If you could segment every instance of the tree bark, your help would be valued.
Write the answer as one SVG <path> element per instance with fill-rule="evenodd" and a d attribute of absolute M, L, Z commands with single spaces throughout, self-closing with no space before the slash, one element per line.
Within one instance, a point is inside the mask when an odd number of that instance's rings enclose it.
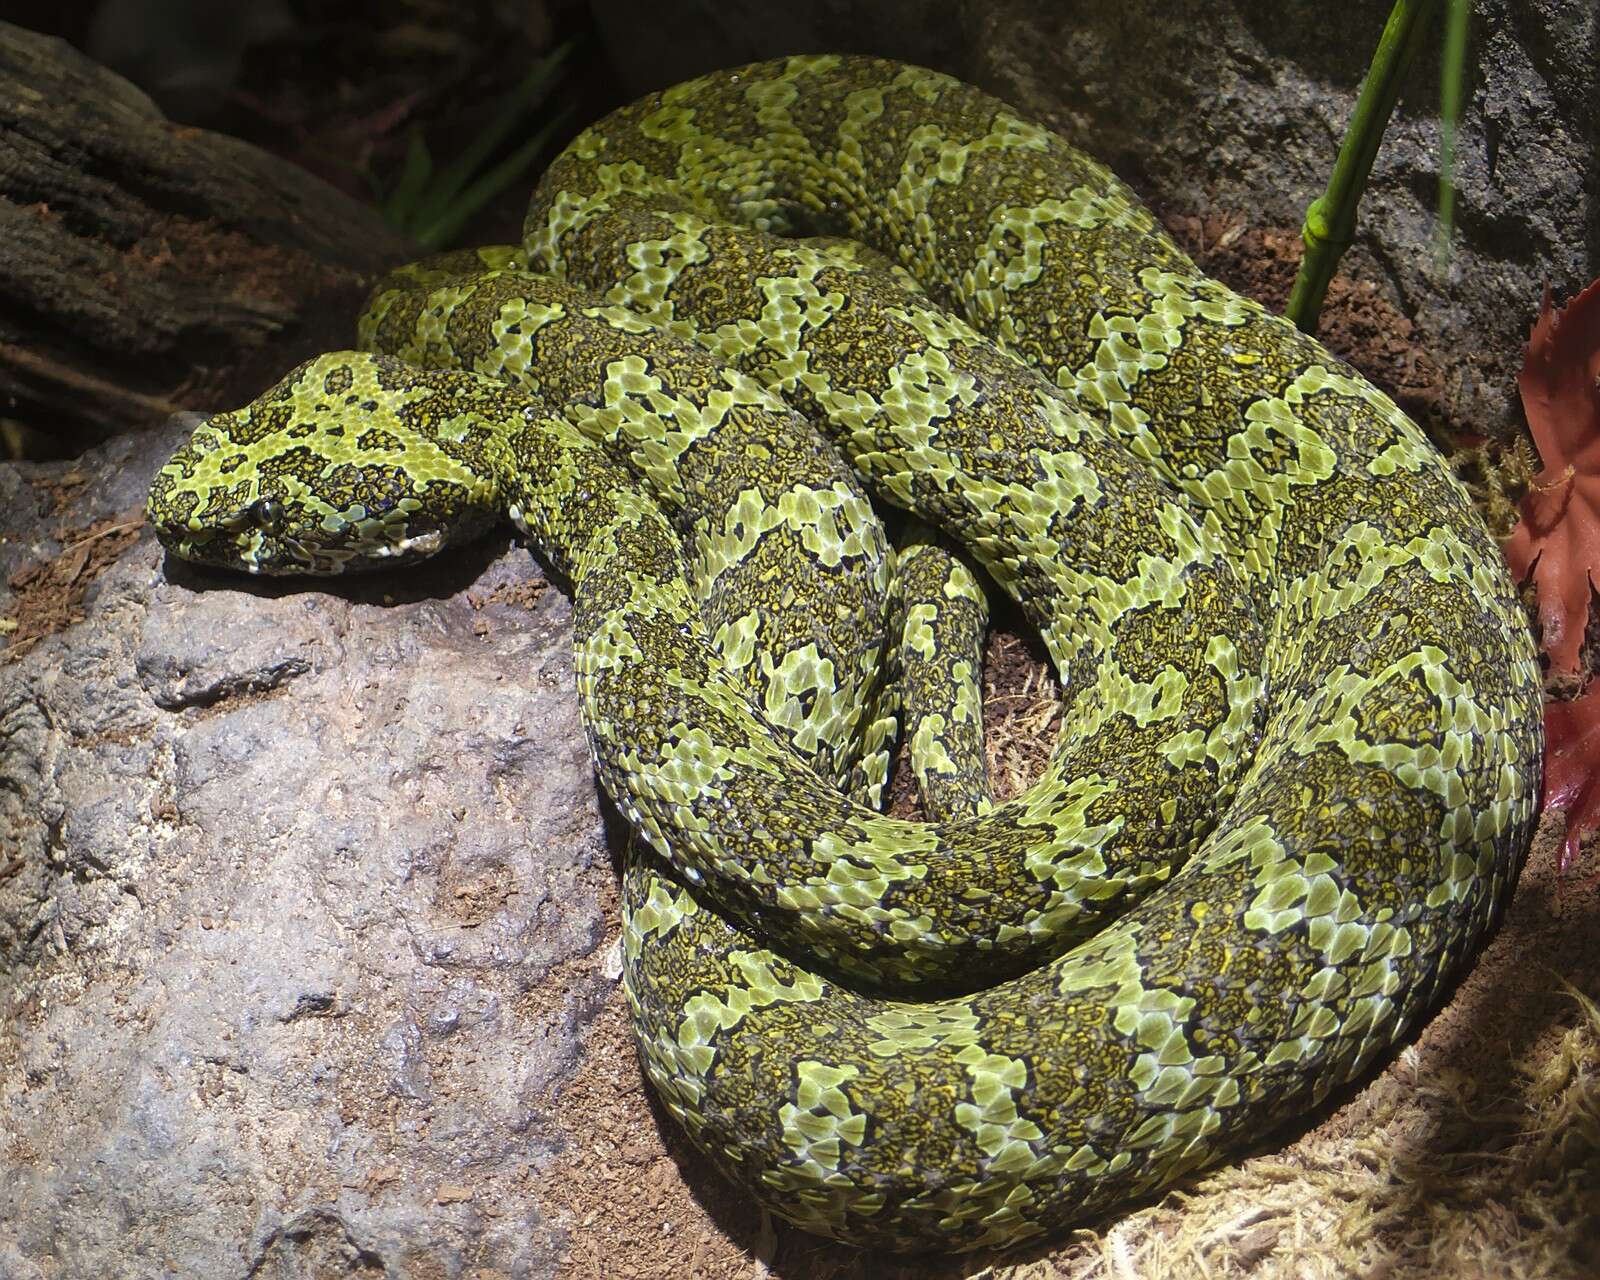
<path fill-rule="evenodd" d="M 410 240 L 386 226 L 378 215 L 304 171 L 238 140 L 167 121 L 144 93 L 59 40 L 0 22 L 0 416 L 45 439 L 46 449 L 69 454 L 123 429 L 153 425 L 178 408 L 216 410 L 241 400 L 280 370 L 318 350 L 349 345 L 349 320 L 374 273 L 415 253 Z"/>

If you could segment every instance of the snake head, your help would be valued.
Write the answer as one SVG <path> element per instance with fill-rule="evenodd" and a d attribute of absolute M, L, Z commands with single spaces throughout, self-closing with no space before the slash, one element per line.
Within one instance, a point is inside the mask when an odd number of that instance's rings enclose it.
<path fill-rule="evenodd" d="M 347 351 L 319 357 L 301 366 L 244 408 L 215 415 L 203 423 L 157 474 L 146 507 L 162 546 L 184 560 L 257 574 L 328 575 L 390 566 L 421 558 L 480 533 L 497 519 L 504 450 L 500 421 L 507 417 L 506 388 L 470 374 L 420 371 L 387 357 Z"/>

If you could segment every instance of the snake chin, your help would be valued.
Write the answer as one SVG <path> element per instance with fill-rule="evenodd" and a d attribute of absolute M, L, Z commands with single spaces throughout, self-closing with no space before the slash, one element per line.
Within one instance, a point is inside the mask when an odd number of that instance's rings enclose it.
<path fill-rule="evenodd" d="M 259 503 L 224 514 L 197 516 L 182 521 L 151 516 L 159 543 L 176 558 L 208 567 L 266 577 L 325 576 L 387 569 L 433 556 L 450 541 L 447 529 L 431 528 L 409 536 L 396 536 L 385 521 L 353 513 L 351 518 L 326 518 L 321 522 L 287 521 L 266 529 L 251 522 Z M 213 494 L 206 505 L 217 506 L 221 498 Z"/>

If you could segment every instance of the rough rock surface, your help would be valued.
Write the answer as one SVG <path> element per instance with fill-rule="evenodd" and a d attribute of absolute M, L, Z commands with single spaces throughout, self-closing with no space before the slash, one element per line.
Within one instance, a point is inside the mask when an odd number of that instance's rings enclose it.
<path fill-rule="evenodd" d="M 651 0 L 611 0 L 595 9 L 610 53 L 632 94 L 723 66 L 796 52 L 853 51 L 921 62 L 978 84 L 1052 125 L 1107 162 L 1167 213 L 1225 211 L 1258 226 L 1298 231 L 1305 206 L 1324 186 L 1357 93 L 1391 5 L 1389 0 L 1357 0 L 1334 9 L 1261 0 L 1133 0 L 1117 4 L 1012 0 L 961 6 L 926 0 L 865 4 L 799 0 L 781 7 L 691 0 L 665 24 Z M 1600 272 L 1600 182 L 1591 158 L 1600 142 L 1600 96 L 1592 91 L 1600 40 L 1595 7 L 1550 0 L 1482 0 L 1475 8 L 1458 145 L 1457 244 L 1448 273 L 1437 271 L 1432 246 L 1438 186 L 1438 41 L 1421 53 L 1377 160 L 1345 271 L 1381 283 L 1389 301 L 1417 322 L 1420 343 L 1451 370 L 1443 399 L 1457 424 L 1491 435 L 1505 433 L 1516 416 L 1514 373 L 1545 282 L 1567 297 Z"/>
<path fill-rule="evenodd" d="M 591 881 L 613 875 L 572 687 L 568 604 L 526 552 L 502 540 L 432 572 L 346 584 L 336 592 L 262 584 L 167 564 L 148 530 L 88 590 L 83 621 L 0 666 L 0 1277 L 71 1277 L 383 1275 L 550 1275 L 562 1241 L 540 1212 L 539 1172 L 562 1142 L 545 1109 L 578 1058 L 579 1038 L 610 986 L 598 966 L 550 976 L 601 945 L 605 928 Z M 67 463 L 0 468 L 0 509 L 15 514 L 0 545 L 0 583 L 24 563 L 66 554 L 59 531 L 136 510 L 151 476 L 183 432 L 178 422 L 161 434 L 119 440 L 74 463 L 87 482 L 60 488 Z"/>

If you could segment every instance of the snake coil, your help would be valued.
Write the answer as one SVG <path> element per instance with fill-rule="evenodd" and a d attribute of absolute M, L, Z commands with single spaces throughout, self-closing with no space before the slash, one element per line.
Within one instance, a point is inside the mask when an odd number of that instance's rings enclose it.
<path fill-rule="evenodd" d="M 705 77 L 649 97 L 588 129 L 556 161 L 535 192 L 522 246 L 416 265 L 381 286 L 362 324 L 366 347 L 307 364 L 251 406 L 207 423 L 156 479 L 150 514 L 175 554 L 262 572 L 327 572 L 418 557 L 509 514 L 573 580 L 579 691 L 600 777 L 638 833 L 624 880 L 626 989 L 646 1071 L 667 1108 L 717 1164 L 792 1222 L 842 1238 L 902 1248 L 1010 1244 L 1147 1193 L 1312 1106 L 1393 1043 L 1473 950 L 1514 879 L 1531 832 L 1542 749 L 1538 677 L 1528 629 L 1492 542 L 1436 452 L 1391 401 L 1286 322 L 1201 275 L 1108 170 L 973 87 L 916 67 L 857 57 L 806 57 Z M 971 675 L 972 658 L 951 657 L 942 623 L 983 599 L 959 568 L 905 588 L 861 483 L 958 541 L 1037 624 L 1063 681 L 1066 725 L 1046 774 L 1019 799 L 994 805 L 969 780 L 971 693 L 917 720 L 918 755 L 950 786 L 931 823 L 891 820 L 856 800 L 880 795 L 892 719 L 880 670 L 902 615 L 900 658 L 926 691 Z"/>

